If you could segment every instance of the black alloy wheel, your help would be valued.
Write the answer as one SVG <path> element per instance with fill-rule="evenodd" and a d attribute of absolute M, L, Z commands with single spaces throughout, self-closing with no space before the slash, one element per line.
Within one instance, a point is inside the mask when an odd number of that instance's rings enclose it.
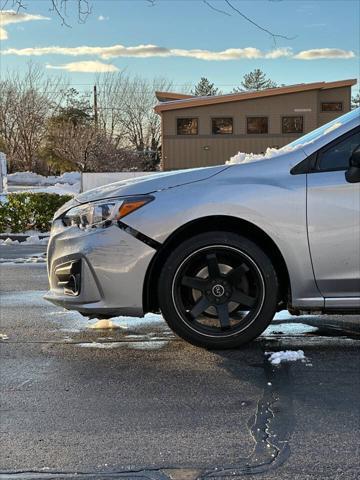
<path fill-rule="evenodd" d="M 160 292 L 166 291 L 166 295 L 159 295 L 161 310 L 170 327 L 182 337 L 197 345 L 218 348 L 228 348 L 239 345 L 254 338 L 264 330 L 273 317 L 276 309 L 277 287 L 276 274 L 269 259 L 265 255 L 253 242 L 234 234 L 225 232 L 214 232 L 199 235 L 179 246 L 168 259 L 160 279 Z"/>

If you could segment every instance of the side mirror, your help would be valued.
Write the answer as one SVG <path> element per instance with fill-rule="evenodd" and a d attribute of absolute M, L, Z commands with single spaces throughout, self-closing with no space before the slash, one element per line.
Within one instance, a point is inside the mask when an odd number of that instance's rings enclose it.
<path fill-rule="evenodd" d="M 350 158 L 350 166 L 348 170 L 346 171 L 345 175 L 347 182 L 351 183 L 355 183 L 360 182 L 360 146 L 353 151 L 353 152 Z"/>

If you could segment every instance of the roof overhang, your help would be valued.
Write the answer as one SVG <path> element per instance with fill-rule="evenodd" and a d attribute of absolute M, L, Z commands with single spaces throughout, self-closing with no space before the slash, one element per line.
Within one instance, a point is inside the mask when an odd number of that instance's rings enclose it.
<path fill-rule="evenodd" d="M 303 92 L 314 90 L 322 90 L 345 87 L 351 87 L 357 83 L 357 79 L 349 79 L 345 80 L 330 82 L 319 82 L 304 84 L 300 84 L 274 88 L 257 91 L 252 91 L 215 96 L 197 97 L 188 95 L 183 98 L 175 98 L 174 100 L 166 101 L 154 107 L 155 112 L 159 114 L 165 111 L 189 108 L 193 107 L 234 102 L 268 97 Z M 170 93 L 164 92 L 160 92 L 167 98 L 169 98 Z"/>

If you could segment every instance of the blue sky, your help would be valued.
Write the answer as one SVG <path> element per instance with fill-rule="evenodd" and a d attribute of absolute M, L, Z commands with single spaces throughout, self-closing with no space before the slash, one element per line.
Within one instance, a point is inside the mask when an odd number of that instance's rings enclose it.
<path fill-rule="evenodd" d="M 121 70 L 151 78 L 155 76 L 165 76 L 174 81 L 176 91 L 184 84 L 195 83 L 204 75 L 226 92 L 239 84 L 244 74 L 255 68 L 260 68 L 276 82 L 288 84 L 323 80 L 327 81 L 359 77 L 359 34 L 360 2 L 351 0 L 287 1 L 274 0 L 232 1 L 233 5 L 259 24 L 274 32 L 296 38 L 290 39 L 278 38 L 275 45 L 272 38 L 243 19 L 222 0 L 209 0 L 210 4 L 231 14 L 230 16 L 215 12 L 200 0 L 166 1 L 156 0 L 153 7 L 145 0 L 92 0 L 92 13 L 84 24 L 77 23 L 75 4 L 69 4 L 67 20 L 72 28 L 61 25 L 60 19 L 49 10 L 49 0 L 23 0 L 28 9 L 21 11 L 22 17 L 15 18 L 11 13 L 2 12 L 0 20 L 1 54 L 1 75 L 8 69 L 25 69 L 27 61 L 31 60 L 40 64 L 52 75 L 62 74 L 76 87 L 82 89 L 93 83 L 95 74 L 92 70 L 104 69 Z M 86 46 L 93 49 L 78 48 Z M 75 70 L 91 70 L 85 72 Z"/>

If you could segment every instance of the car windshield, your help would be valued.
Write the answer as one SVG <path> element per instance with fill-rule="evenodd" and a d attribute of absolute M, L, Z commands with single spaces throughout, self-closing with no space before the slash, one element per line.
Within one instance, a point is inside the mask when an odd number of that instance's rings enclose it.
<path fill-rule="evenodd" d="M 349 112 L 342 116 L 337 118 L 326 124 L 314 130 L 292 142 L 285 146 L 286 149 L 293 149 L 300 146 L 310 143 L 324 135 L 351 121 L 355 118 L 360 118 L 360 108 L 356 108 L 356 109 Z"/>

